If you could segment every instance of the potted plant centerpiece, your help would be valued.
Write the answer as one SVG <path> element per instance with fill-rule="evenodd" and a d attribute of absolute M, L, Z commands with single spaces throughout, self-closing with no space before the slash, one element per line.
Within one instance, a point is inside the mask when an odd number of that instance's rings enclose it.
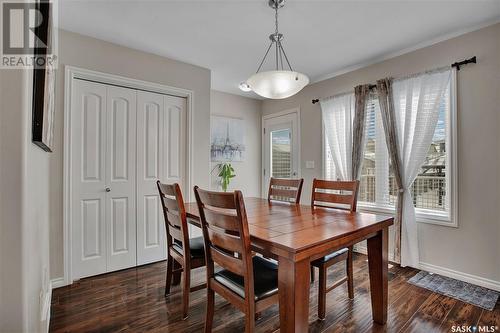
<path fill-rule="evenodd" d="M 231 179 L 235 177 L 235 171 L 230 162 L 221 162 L 216 165 L 212 171 L 217 170 L 217 176 L 219 177 L 219 181 L 223 191 L 226 192 Z"/>

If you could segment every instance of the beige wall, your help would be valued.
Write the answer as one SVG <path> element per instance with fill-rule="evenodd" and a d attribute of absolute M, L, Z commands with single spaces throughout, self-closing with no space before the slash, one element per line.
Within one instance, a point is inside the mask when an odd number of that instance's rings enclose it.
<path fill-rule="evenodd" d="M 24 107 L 26 117 L 24 122 L 25 154 L 25 162 L 23 166 L 24 177 L 23 186 L 23 246 L 23 279 L 27 316 L 25 326 L 27 332 L 46 332 L 48 323 L 46 320 L 48 313 L 43 313 L 41 318 L 41 308 L 45 307 L 44 311 L 50 311 L 50 298 L 47 298 L 51 288 L 50 284 L 49 223 L 50 192 L 52 188 L 53 181 L 50 175 L 50 161 L 54 158 L 53 154 L 46 152 L 31 142 L 31 133 L 32 123 L 31 110 L 32 74 L 30 70 L 24 82 L 24 89 L 27 93 L 25 99 L 26 103 Z"/>
<path fill-rule="evenodd" d="M 420 257 L 422 262 L 495 281 L 500 284 L 500 130 L 500 23 L 398 57 L 307 86 L 301 93 L 284 100 L 265 100 L 262 105 L 264 115 L 299 106 L 301 110 L 301 144 L 302 174 L 305 179 L 304 199 L 309 197 L 312 178 L 322 176 L 322 163 L 321 112 L 318 104 L 313 105 L 310 100 L 352 90 L 355 85 L 366 83 L 374 83 L 377 79 L 389 76 L 397 77 L 443 66 L 476 55 L 479 64 L 463 67 L 458 73 L 458 131 L 459 213 L 458 228 L 453 228 L 420 223 L 419 228 Z M 303 162 L 307 160 L 315 160 L 316 169 L 306 169 Z"/>
<path fill-rule="evenodd" d="M 22 112 L 21 114 L 22 96 L 18 94 L 22 86 L 22 76 L 20 71 L 14 70 L 0 70 L 1 93 L 0 98 L 0 267 L 3 267 L 0 271 L 0 331 L 22 331 L 23 311 L 23 294 L 21 281 L 22 273 L 22 203 L 22 193 L 20 184 L 22 184 L 22 171 L 20 167 L 23 155 L 22 125 Z"/>
<path fill-rule="evenodd" d="M 243 119 L 245 128 L 245 141 L 246 147 L 245 156 L 245 160 L 241 162 L 233 162 L 232 165 L 234 167 L 236 176 L 230 184 L 229 189 L 241 189 L 245 196 L 261 196 L 261 184 L 260 180 L 261 160 L 261 101 L 249 98 L 212 90 L 211 95 L 211 114 Z M 218 189 L 218 181 L 215 171 L 211 178 L 211 188 L 215 190 Z M 211 171 L 217 163 L 211 162 Z"/>
<path fill-rule="evenodd" d="M 156 83 L 193 90 L 194 92 L 193 128 L 194 136 L 193 149 L 193 182 L 201 186 L 208 187 L 209 183 L 209 132 L 210 98 L 210 70 L 147 53 L 113 44 L 89 37 L 62 30 L 59 30 L 59 66 L 56 89 L 55 150 L 50 165 L 51 182 L 50 203 L 51 227 L 50 233 L 51 273 L 52 278 L 58 278 L 63 276 L 63 141 L 64 69 L 66 65 L 74 66 Z"/>
<path fill-rule="evenodd" d="M 31 113 L 32 71 L 22 70 L 0 70 L 1 94 L 0 133 L 0 268 L 0 332 L 29 332 L 48 331 L 47 312 L 42 313 L 43 304 L 50 305 L 49 253 L 49 162 L 52 156 L 31 143 Z"/>

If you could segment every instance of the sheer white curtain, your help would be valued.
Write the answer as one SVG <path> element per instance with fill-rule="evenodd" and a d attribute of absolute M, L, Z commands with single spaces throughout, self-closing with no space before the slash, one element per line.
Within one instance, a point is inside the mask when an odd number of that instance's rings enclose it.
<path fill-rule="evenodd" d="M 439 114 L 439 108 L 443 107 L 444 97 L 451 78 L 451 69 L 446 69 L 417 75 L 401 79 L 395 80 L 392 86 L 393 91 L 394 117 L 397 139 L 397 148 L 401 164 L 401 179 L 404 192 L 402 209 L 401 248 L 401 266 L 407 266 L 418 267 L 419 262 L 418 239 L 415 210 L 410 188 L 418 174 L 420 169 L 426 158 L 433 137 Z"/>
<path fill-rule="evenodd" d="M 337 177 L 341 180 L 350 180 L 352 176 L 352 155 L 353 135 L 353 124 L 355 113 L 355 98 L 354 93 L 350 93 L 331 97 L 320 101 L 321 108 L 326 140 L 331 151 L 331 155 L 334 162 Z"/>

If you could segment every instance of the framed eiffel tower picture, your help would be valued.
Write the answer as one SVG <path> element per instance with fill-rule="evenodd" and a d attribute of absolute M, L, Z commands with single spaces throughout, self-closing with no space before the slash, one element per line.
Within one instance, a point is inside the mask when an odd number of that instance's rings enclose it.
<path fill-rule="evenodd" d="M 245 155 L 245 133 L 244 120 L 239 118 L 234 118 L 222 116 L 211 116 L 211 162 L 235 162 L 244 161 Z"/>

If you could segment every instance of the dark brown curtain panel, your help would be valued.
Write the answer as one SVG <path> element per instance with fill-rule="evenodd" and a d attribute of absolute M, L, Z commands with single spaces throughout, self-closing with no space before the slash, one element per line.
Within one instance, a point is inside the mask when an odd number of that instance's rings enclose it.
<path fill-rule="evenodd" d="M 396 214 L 394 224 L 394 230 L 395 234 L 394 243 L 394 258 L 395 262 L 400 263 L 401 257 L 401 223 L 404 191 L 403 189 L 401 160 L 399 155 L 397 130 L 393 100 L 392 83 L 392 79 L 388 78 L 377 80 L 377 89 L 383 126 L 385 133 L 386 143 L 398 191 L 396 207 Z"/>
<path fill-rule="evenodd" d="M 355 87 L 355 112 L 353 124 L 352 156 L 352 180 L 358 180 L 360 176 L 363 159 L 363 154 L 365 143 L 365 130 L 366 110 L 366 106 L 369 96 L 370 88 L 369 90 L 369 85 L 360 85 Z"/>

